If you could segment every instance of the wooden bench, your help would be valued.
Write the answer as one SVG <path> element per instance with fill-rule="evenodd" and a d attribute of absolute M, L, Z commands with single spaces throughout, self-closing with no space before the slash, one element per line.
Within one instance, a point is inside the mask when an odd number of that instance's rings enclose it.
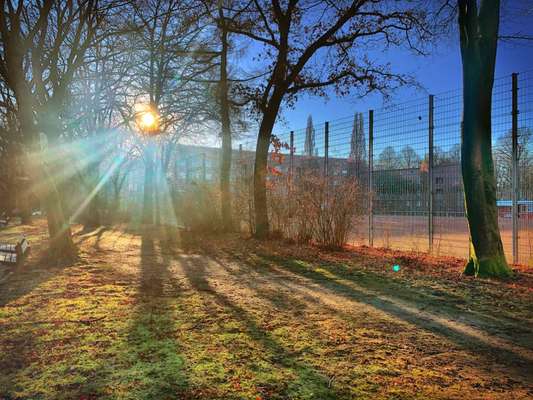
<path fill-rule="evenodd" d="M 10 220 L 10 217 L 8 216 L 2 215 L 0 218 L 0 227 L 4 227 L 7 226 Z"/>
<path fill-rule="evenodd" d="M 17 264 L 22 261 L 27 254 L 29 250 L 29 244 L 25 237 L 20 240 L 20 241 L 15 244 L 0 243 L 0 263 L 11 264 Z"/>

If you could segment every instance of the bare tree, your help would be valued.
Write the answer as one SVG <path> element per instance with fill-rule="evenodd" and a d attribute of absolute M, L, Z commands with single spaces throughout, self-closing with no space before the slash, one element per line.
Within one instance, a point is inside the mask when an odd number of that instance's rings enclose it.
<path fill-rule="evenodd" d="M 400 163 L 401 167 L 409 169 L 414 168 L 418 168 L 420 164 L 421 160 L 420 156 L 416 152 L 411 146 L 407 145 L 401 149 L 401 154 Z"/>
<path fill-rule="evenodd" d="M 203 28 L 200 18 L 203 12 L 200 3 L 180 0 L 151 0 L 143 3 L 135 3 L 133 22 L 139 29 L 129 38 L 137 44 L 132 50 L 134 62 L 129 71 L 132 81 L 129 91 L 124 95 L 122 109 L 124 120 L 132 131 L 139 130 L 135 125 L 135 103 L 144 103 L 159 114 L 157 137 L 137 137 L 137 144 L 141 150 L 145 168 L 143 212 L 143 223 L 150 224 L 159 221 L 160 190 L 157 190 L 171 157 L 162 156 L 173 150 L 176 138 L 188 135 L 188 126 L 203 119 L 207 111 L 206 99 L 212 97 L 208 83 L 195 82 L 196 77 L 212 69 L 213 65 L 209 64 L 210 56 L 203 51 Z"/>
<path fill-rule="evenodd" d="M 0 73 L 15 97 L 17 106 L 17 114 L 25 144 L 31 155 L 32 167 L 30 171 L 31 184 L 36 188 L 47 210 L 52 256 L 69 258 L 75 254 L 75 247 L 72 241 L 69 224 L 64 214 L 62 198 L 53 172 L 62 169 L 57 161 L 43 158 L 40 150 L 39 131 L 46 135 L 49 149 L 53 149 L 58 143 L 65 128 L 62 113 L 69 96 L 69 88 L 76 72 L 85 61 L 86 52 L 95 40 L 97 27 L 102 21 L 103 9 L 99 8 L 95 0 L 43 1 L 20 1 L 16 3 L 8 0 L 2 2 L 0 9 L 0 25 L 3 56 L 0 62 Z"/>
<path fill-rule="evenodd" d="M 375 39 L 381 39 L 386 46 L 399 46 L 404 44 L 419 51 L 416 44 L 430 36 L 427 26 L 425 12 L 409 3 L 400 2 L 360 0 L 354 1 L 319 2 L 291 0 L 284 2 L 277 0 L 256 0 L 247 2 L 240 22 L 231 25 L 230 30 L 255 42 L 260 49 L 256 58 L 262 62 L 264 74 L 255 84 L 242 89 L 253 99 L 260 119 L 254 170 L 254 205 L 257 237 L 265 237 L 269 230 L 267 210 L 266 180 L 268 154 L 273 128 L 283 103 L 291 104 L 303 92 L 324 95 L 326 87 L 333 86 L 337 94 L 342 95 L 357 91 L 362 94 L 378 90 L 384 92 L 397 84 L 407 83 L 407 79 L 390 71 L 387 66 L 368 58 L 368 53 L 358 51 L 372 44 L 375 49 Z"/>
<path fill-rule="evenodd" d="M 508 193 L 512 188 L 513 149 L 512 140 L 512 132 L 508 131 L 498 138 L 494 149 L 495 167 L 498 189 L 500 193 L 504 192 Z M 517 155 L 519 178 L 519 182 L 525 181 L 533 172 L 533 153 L 530 148 L 533 142 L 533 131 L 531 128 L 523 127 L 518 129 L 517 136 Z"/>
<path fill-rule="evenodd" d="M 402 167 L 402 160 L 398 154 L 392 146 L 388 146 L 383 149 L 379 155 L 377 162 L 377 168 L 384 170 L 390 170 L 397 169 Z"/>

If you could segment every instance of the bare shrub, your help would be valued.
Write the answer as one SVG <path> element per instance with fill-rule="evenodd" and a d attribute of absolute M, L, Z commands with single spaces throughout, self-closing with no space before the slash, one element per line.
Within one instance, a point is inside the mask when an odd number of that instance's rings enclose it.
<path fill-rule="evenodd" d="M 251 193 L 252 178 L 243 172 L 233 183 L 232 202 L 233 221 L 235 221 L 236 227 L 239 231 L 252 234 L 254 230 L 253 205 L 253 197 Z"/>
<path fill-rule="evenodd" d="M 290 189 L 288 178 L 285 176 L 278 176 L 269 180 L 267 185 L 268 193 L 268 208 L 269 222 L 272 236 L 294 239 L 291 233 L 291 224 Z"/>
<path fill-rule="evenodd" d="M 203 183 L 192 182 L 176 193 L 175 204 L 176 215 L 181 221 L 185 228 L 193 232 L 216 232 L 221 230 L 222 226 L 220 207 L 220 192 L 217 183 Z"/>
<path fill-rule="evenodd" d="M 331 248 L 340 248 L 346 243 L 349 234 L 355 224 L 362 214 L 362 195 L 356 182 L 353 177 L 330 177 L 326 179 L 309 173 L 299 176 L 292 183 L 286 178 L 277 180 L 269 189 L 269 209 L 270 221 L 273 232 L 281 234 L 286 238 L 302 243 L 313 241 L 319 245 Z"/>

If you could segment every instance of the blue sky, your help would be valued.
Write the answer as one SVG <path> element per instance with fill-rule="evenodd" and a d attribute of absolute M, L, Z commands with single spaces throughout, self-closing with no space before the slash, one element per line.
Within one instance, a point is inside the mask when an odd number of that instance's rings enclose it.
<path fill-rule="evenodd" d="M 416 56 L 404 50 L 396 50 L 383 53 L 383 59 L 389 61 L 394 71 L 412 75 L 423 88 L 417 89 L 411 87 L 406 87 L 396 91 L 391 97 L 391 103 L 395 104 L 424 98 L 429 94 L 437 94 L 453 90 L 460 89 L 462 82 L 461 60 L 458 36 L 457 31 L 452 31 L 449 36 L 440 38 L 434 45 L 429 56 Z M 332 96 L 327 101 L 322 98 L 304 96 L 298 101 L 293 109 L 284 109 L 283 118 L 278 120 L 275 131 L 282 132 L 304 128 L 309 114 L 311 114 L 317 128 L 325 121 L 348 117 L 357 111 L 366 113 L 368 109 L 378 109 L 384 106 L 382 97 L 378 94 L 366 96 L 363 100 L 348 96 L 343 98 Z M 497 56 L 496 77 L 509 75 L 513 72 L 533 71 L 533 41 L 522 41 L 500 41 Z M 533 1 L 529 0 L 503 1 L 502 22 L 500 29 L 500 34 L 513 34 L 517 32 L 533 36 Z"/>

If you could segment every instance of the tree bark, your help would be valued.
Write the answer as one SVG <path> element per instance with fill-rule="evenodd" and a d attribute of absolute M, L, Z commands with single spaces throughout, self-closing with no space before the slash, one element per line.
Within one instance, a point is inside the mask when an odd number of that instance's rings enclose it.
<path fill-rule="evenodd" d="M 268 109 L 264 114 L 263 118 L 260 125 L 258 138 L 256 148 L 256 153 L 254 167 L 254 206 L 255 228 L 254 236 L 259 239 L 263 239 L 267 237 L 269 233 L 269 228 L 267 198 L 266 185 L 268 161 L 268 154 L 273 127 L 281 104 L 282 95 L 276 95 L 269 105 Z"/>
<path fill-rule="evenodd" d="M 48 228 L 50 240 L 50 254 L 52 259 L 69 261 L 75 258 L 77 251 L 72 239 L 70 226 L 65 217 L 61 204 L 61 200 L 54 177 L 44 169 L 43 175 L 47 183 L 46 194 L 45 192 L 44 199 L 47 216 Z"/>
<path fill-rule="evenodd" d="M 224 231 L 228 231 L 232 230 L 231 202 L 230 181 L 231 168 L 232 148 L 231 150 L 232 143 L 228 94 L 227 53 L 228 55 L 228 36 L 221 4 L 220 2 L 219 7 L 219 21 L 221 33 L 221 45 L 222 43 L 220 66 L 219 96 L 222 133 L 222 154 L 220 170 L 221 209 L 222 222 Z"/>
<path fill-rule="evenodd" d="M 23 224 L 32 224 L 32 210 L 30 177 L 30 173 L 27 169 L 29 165 L 29 161 L 22 145 L 12 150 L 15 155 L 11 164 L 14 171 L 11 175 L 11 182 L 15 189 L 14 197 L 17 200 L 14 202 L 19 210 L 22 225 Z"/>
<path fill-rule="evenodd" d="M 498 215 L 496 203 L 496 183 L 492 153 L 491 112 L 498 25 L 499 19 L 499 0 L 481 1 L 479 16 L 477 12 L 476 0 L 459 0 L 459 18 L 462 60 L 463 64 L 463 119 L 461 159 L 465 198 L 465 204 L 470 236 L 470 251 L 469 260 L 465 268 L 464 274 L 485 277 L 502 277 L 511 276 L 512 272 L 506 261 L 498 225 Z"/>
<path fill-rule="evenodd" d="M 33 157 L 27 165 L 29 179 L 28 186 L 42 189 L 38 191 L 37 196 L 41 199 L 47 213 L 47 220 L 50 239 L 50 254 L 52 259 L 60 260 L 58 259 L 71 260 L 76 256 L 76 248 L 72 240 L 70 227 L 65 218 L 62 208 L 62 200 L 57 189 L 57 184 L 54 177 L 49 170 L 41 156 L 41 150 L 40 139 L 34 121 L 31 100 L 32 96 L 25 84 L 17 83 L 16 97 L 18 104 L 18 114 L 25 143 L 29 150 L 33 153 Z M 57 133 L 51 135 L 46 135 L 50 138 L 56 137 Z M 29 188 L 25 195 L 29 196 Z M 26 222 L 32 221 L 28 218 Z"/>
<path fill-rule="evenodd" d="M 38 135 L 34 123 L 34 119 L 32 109 L 31 93 L 27 85 L 18 74 L 14 77 L 15 83 L 12 85 L 15 87 L 14 92 L 16 100 L 18 105 L 17 109 L 17 113 L 21 128 L 24 147 L 31 149 L 38 149 Z M 20 190 L 18 194 L 21 208 L 21 219 L 23 224 L 31 224 L 32 222 L 30 194 L 32 186 L 36 183 L 34 176 L 33 166 L 39 164 L 29 159 L 28 154 L 21 147 L 20 152 L 20 156 L 23 161 L 21 164 L 26 167 L 25 173 L 28 177 L 28 182 L 18 182 Z"/>
<path fill-rule="evenodd" d="M 37 182 L 47 182 L 43 187 L 42 199 L 43 197 L 47 216 L 48 227 L 50 239 L 50 249 L 51 257 L 56 260 L 71 261 L 76 257 L 77 250 L 72 240 L 70 225 L 64 209 L 65 200 L 59 188 L 59 184 L 56 179 L 56 175 L 66 167 L 61 160 L 54 160 L 51 165 L 45 161 L 40 159 L 41 150 L 34 152 L 38 155 L 40 172 L 37 173 Z M 57 114 L 52 111 L 54 108 L 52 101 L 49 110 L 45 115 L 40 117 L 40 124 L 48 140 L 48 146 L 51 151 L 56 151 L 56 145 L 60 138 L 61 126 Z M 40 147 L 40 143 L 36 142 L 32 148 L 36 149 Z"/>

